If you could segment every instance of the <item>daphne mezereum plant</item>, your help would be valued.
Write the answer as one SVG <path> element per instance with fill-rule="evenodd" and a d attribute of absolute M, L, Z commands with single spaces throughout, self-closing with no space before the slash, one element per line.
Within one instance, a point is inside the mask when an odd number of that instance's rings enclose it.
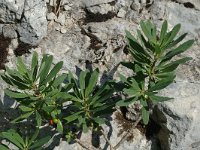
<path fill-rule="evenodd" d="M 31 117 L 34 117 L 37 123 L 37 126 L 39 126 L 44 122 L 49 120 L 53 120 L 57 125 L 58 130 L 62 133 L 62 124 L 59 118 L 61 112 L 62 106 L 63 101 L 61 97 L 62 96 L 61 91 L 61 84 L 67 76 L 65 74 L 57 75 L 61 68 L 64 62 L 59 62 L 52 67 L 53 56 L 45 54 L 39 64 L 38 58 L 38 54 L 36 52 L 33 54 L 32 61 L 30 67 L 26 66 L 23 61 L 21 57 L 17 58 L 17 69 L 10 69 L 6 66 L 6 73 L 1 76 L 3 80 L 13 88 L 9 88 L 5 90 L 5 94 L 14 99 L 19 103 L 19 107 L 23 114 L 11 122 L 15 123 Z"/>
<path fill-rule="evenodd" d="M 97 70 L 91 71 L 87 70 L 85 71 L 81 71 L 81 72 L 78 78 L 76 78 L 71 74 L 73 73 L 69 73 L 68 78 L 68 82 L 73 85 L 73 90 L 72 92 L 68 92 L 68 96 L 67 96 L 72 102 L 72 103 L 69 107 L 70 111 L 68 116 L 63 119 L 67 121 L 67 124 L 73 124 L 78 128 L 84 132 L 86 132 L 90 129 L 91 131 L 100 129 L 101 125 L 106 123 L 106 121 L 108 121 L 105 117 L 105 115 L 109 113 L 114 111 L 113 107 L 114 107 L 116 102 L 109 101 L 114 91 L 113 85 L 110 81 L 105 83 L 101 86 L 97 87 L 97 83 L 99 75 L 99 71 Z"/>
<path fill-rule="evenodd" d="M 29 132 L 29 135 L 24 135 L 20 134 L 13 129 L 11 129 L 5 132 L 1 132 L 0 134 L 0 137 L 4 139 L 8 142 L 11 143 L 17 148 L 21 150 L 41 150 L 45 148 L 43 146 L 49 141 L 51 137 L 50 136 L 46 136 L 42 138 L 38 138 L 39 133 L 39 129 L 38 129 L 32 133 L 32 136 Z M 0 149 L 3 150 L 10 150 L 10 148 L 5 144 L 1 143 L 0 145 Z"/>
<path fill-rule="evenodd" d="M 141 105 L 143 106 L 141 110 L 142 118 L 144 124 L 148 124 L 149 120 L 149 116 L 153 108 L 153 106 L 159 102 L 170 100 L 171 98 L 159 96 L 158 92 L 169 85 L 174 81 L 175 77 L 175 70 L 179 65 L 191 60 L 191 57 L 186 57 L 170 61 L 175 56 L 186 51 L 187 49 L 191 47 L 194 42 L 193 40 L 189 40 L 180 44 L 187 34 L 183 34 L 177 37 L 177 35 L 181 27 L 180 24 L 175 25 L 171 31 L 168 31 L 168 24 L 165 20 L 163 24 L 159 35 L 155 25 L 149 21 L 141 21 L 140 24 L 141 30 L 137 30 L 137 38 L 134 37 L 130 32 L 126 31 L 126 37 L 128 41 L 129 47 L 129 52 L 133 58 L 133 62 L 122 62 L 122 64 L 128 68 L 133 70 L 134 74 L 132 77 L 127 78 L 121 75 L 121 80 L 125 83 L 124 93 L 128 94 L 129 98 L 123 101 L 120 101 L 118 104 L 122 106 L 126 106 L 136 101 L 140 101 Z"/>

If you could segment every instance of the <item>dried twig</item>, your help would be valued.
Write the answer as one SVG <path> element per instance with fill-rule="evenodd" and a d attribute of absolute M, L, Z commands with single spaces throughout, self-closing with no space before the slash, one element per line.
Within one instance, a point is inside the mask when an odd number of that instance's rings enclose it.
<path fill-rule="evenodd" d="M 110 150 L 114 150 L 112 145 L 110 141 L 107 137 L 107 136 L 104 132 L 102 128 L 101 131 L 101 132 L 103 136 L 106 141 L 110 146 Z"/>
<path fill-rule="evenodd" d="M 78 139 L 75 139 L 75 140 L 79 145 L 87 150 L 90 150 L 90 148 L 84 145 L 82 141 Z"/>

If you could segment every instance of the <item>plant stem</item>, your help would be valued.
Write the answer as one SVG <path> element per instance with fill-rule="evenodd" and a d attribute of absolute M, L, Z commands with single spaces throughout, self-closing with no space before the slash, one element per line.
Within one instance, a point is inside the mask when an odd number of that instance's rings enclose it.
<path fill-rule="evenodd" d="M 124 134 L 124 135 L 118 143 L 114 146 L 113 150 L 117 150 L 117 147 L 118 149 L 120 145 L 125 141 L 128 136 L 133 130 L 134 128 L 135 130 L 135 128 L 138 124 L 142 118 L 140 116 L 133 125 L 133 127 L 127 131 L 126 130 L 126 134 Z"/>
<path fill-rule="evenodd" d="M 110 141 L 107 137 L 107 136 L 104 132 L 102 128 L 101 131 L 101 132 L 103 136 L 106 141 L 110 146 L 110 150 L 114 150 L 112 145 Z"/>
<path fill-rule="evenodd" d="M 74 140 L 79 144 L 79 145 L 87 150 L 91 150 L 89 147 L 85 146 L 81 140 L 77 139 Z"/>

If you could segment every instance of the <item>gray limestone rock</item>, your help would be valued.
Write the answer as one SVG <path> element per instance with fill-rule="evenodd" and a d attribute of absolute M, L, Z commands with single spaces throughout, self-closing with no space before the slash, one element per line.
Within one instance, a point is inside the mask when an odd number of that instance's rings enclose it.
<path fill-rule="evenodd" d="M 21 41 L 25 43 L 30 43 L 28 44 L 36 45 L 40 42 L 42 38 L 46 36 L 47 32 L 47 28 L 46 11 L 47 11 L 46 4 L 44 1 L 40 0 L 26 0 L 24 8 L 24 15 L 22 19 L 20 24 L 17 25 L 17 30 L 19 34 L 20 38 Z"/>
<path fill-rule="evenodd" d="M 162 149 L 167 150 L 185 150 L 192 149 L 192 147 L 195 149 L 199 149 L 200 145 L 198 145 L 199 140 L 200 142 L 199 128 L 200 118 L 199 120 L 200 107 L 199 109 L 200 104 L 199 100 L 200 94 L 200 84 L 199 82 L 193 83 L 186 81 L 177 81 L 177 82 L 173 84 L 166 89 L 162 91 L 162 94 L 169 97 L 173 97 L 174 99 L 170 101 L 168 101 L 159 105 L 154 116 L 156 120 L 159 124 L 161 126 L 161 130 L 158 134 L 159 141 L 160 139 Z"/>
<path fill-rule="evenodd" d="M 16 0 L 18 1 L 12 0 L 1 0 L 0 3 L 0 21 L 4 22 L 5 23 L 13 23 L 17 20 L 20 20 L 23 12 L 25 0 Z"/>
<path fill-rule="evenodd" d="M 14 25 L 10 24 L 11 25 L 4 25 L 3 28 L 3 36 L 7 38 L 11 38 L 12 39 L 17 38 L 17 35 L 15 27 L 16 28 Z"/>

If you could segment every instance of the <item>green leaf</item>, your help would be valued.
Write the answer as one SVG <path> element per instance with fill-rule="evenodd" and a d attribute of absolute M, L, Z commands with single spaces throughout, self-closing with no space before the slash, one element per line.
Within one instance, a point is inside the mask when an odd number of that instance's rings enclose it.
<path fill-rule="evenodd" d="M 0 150 L 11 150 L 9 148 L 3 145 L 0 145 Z"/>
<path fill-rule="evenodd" d="M 161 63 L 164 62 L 168 61 L 169 60 L 174 57 L 174 56 L 184 52 L 193 45 L 194 41 L 195 40 L 190 40 L 182 44 L 176 48 L 167 53 L 162 59 Z"/>
<path fill-rule="evenodd" d="M 163 79 L 159 81 L 153 86 L 147 91 L 151 91 L 149 92 L 160 90 L 166 87 L 172 83 L 175 77 L 173 76 L 170 77 L 165 79 Z"/>
<path fill-rule="evenodd" d="M 180 42 L 186 37 L 187 33 L 186 33 L 182 35 L 175 40 L 174 40 L 170 43 L 165 46 L 164 49 L 168 49 L 174 47 L 175 46 Z"/>
<path fill-rule="evenodd" d="M 100 124 L 105 124 L 106 120 L 103 118 L 95 117 L 97 118 L 93 118 L 93 119 L 97 124 L 102 125 Z"/>
<path fill-rule="evenodd" d="M 32 108 L 22 105 L 20 105 L 19 108 L 24 112 L 28 112 L 32 111 Z"/>
<path fill-rule="evenodd" d="M 166 65 L 160 67 L 160 71 L 163 72 L 170 72 L 175 70 L 179 65 L 184 63 L 190 60 L 192 60 L 192 58 L 190 57 L 186 57 L 181 59 L 180 59 L 172 62 Z"/>
<path fill-rule="evenodd" d="M 22 149 L 23 149 L 23 146 L 24 142 L 22 143 L 20 142 L 22 138 L 21 137 L 20 135 L 13 130 L 9 130 L 8 132 L 2 132 L 0 133 L 0 137 L 4 138 L 8 140 L 19 148 Z"/>
<path fill-rule="evenodd" d="M 61 121 L 59 120 L 58 119 L 57 127 L 57 131 L 61 134 L 63 134 L 63 126 Z"/>
<path fill-rule="evenodd" d="M 154 38 L 151 34 L 150 29 L 151 31 L 151 27 L 146 25 L 144 21 L 141 21 L 140 23 L 140 27 L 141 27 L 143 32 L 148 39 L 149 40 L 154 42 L 152 43 L 155 43 Z"/>
<path fill-rule="evenodd" d="M 23 93 L 15 92 L 17 91 L 12 91 L 8 89 L 4 90 L 5 94 L 12 98 L 20 99 L 21 98 L 27 98 L 30 96 L 28 95 Z"/>
<path fill-rule="evenodd" d="M 62 60 L 61 62 L 57 63 L 50 72 L 47 76 L 46 78 L 42 83 L 42 84 L 46 84 L 47 83 L 51 80 L 52 80 L 52 78 L 56 77 L 57 73 L 59 72 L 63 65 L 63 64 Z"/>
<path fill-rule="evenodd" d="M 168 26 L 168 24 L 166 20 L 165 20 L 162 25 L 160 36 L 160 42 L 162 42 L 167 32 Z"/>
<path fill-rule="evenodd" d="M 38 55 L 35 51 L 33 54 L 31 66 L 32 78 L 34 82 L 37 76 L 38 66 Z"/>
<path fill-rule="evenodd" d="M 122 107 L 123 106 L 127 106 L 131 104 L 137 100 L 139 98 L 137 97 L 133 97 L 123 100 L 121 100 L 116 103 L 116 105 Z"/>
<path fill-rule="evenodd" d="M 162 45 L 162 46 L 167 44 L 171 42 L 173 42 L 171 41 L 175 38 L 181 27 L 181 26 L 182 25 L 179 24 L 175 25 L 173 29 L 171 31 L 170 33 L 169 31 L 170 35 L 166 40 L 165 38 L 165 40 Z"/>
<path fill-rule="evenodd" d="M 44 81 L 47 76 L 47 75 L 49 72 L 50 68 L 52 64 L 53 58 L 53 56 L 49 55 L 51 56 L 47 56 L 46 59 L 44 57 L 44 64 L 45 62 L 44 69 L 43 67 L 41 71 L 38 71 L 41 73 L 38 75 L 40 78 L 39 84 L 41 85 L 43 81 Z"/>
<path fill-rule="evenodd" d="M 173 99 L 173 98 L 166 97 L 155 95 L 149 95 L 149 98 L 154 102 L 160 102 L 167 101 Z"/>
<path fill-rule="evenodd" d="M 41 148 L 44 144 L 48 143 L 48 142 L 51 138 L 51 136 L 46 136 L 48 137 L 45 137 L 34 142 L 34 143 L 30 148 L 31 150 L 35 150 L 37 148 Z"/>
<path fill-rule="evenodd" d="M 29 141 L 28 142 L 28 147 L 30 147 L 34 142 L 38 136 L 39 132 L 39 129 L 36 129 L 36 130 Z"/>
<path fill-rule="evenodd" d="M 148 110 L 146 110 L 143 106 L 142 111 L 142 119 L 144 124 L 147 125 L 149 121 L 149 115 L 150 115 Z"/>
<path fill-rule="evenodd" d="M 68 116 L 62 119 L 67 120 L 68 124 L 69 123 L 79 118 L 80 116 L 79 115 L 84 112 L 82 111 L 78 111 L 80 112 L 73 113 L 73 114 Z"/>
<path fill-rule="evenodd" d="M 84 71 L 81 71 L 79 78 L 79 83 L 82 95 L 83 99 L 85 96 L 84 92 L 85 88 L 85 81 L 86 83 L 85 79 L 86 75 L 88 71 L 88 70 Z"/>
<path fill-rule="evenodd" d="M 17 57 L 17 68 L 20 73 L 20 74 L 25 75 L 29 72 L 28 71 L 24 63 L 23 62 L 21 57 Z"/>
<path fill-rule="evenodd" d="M 36 111 L 36 116 L 37 126 L 40 127 L 42 123 L 42 118 L 40 114 L 39 115 L 38 111 Z"/>
<path fill-rule="evenodd" d="M 92 71 L 94 72 L 92 73 L 90 78 L 89 81 L 88 86 L 86 88 L 85 95 L 86 97 L 90 95 L 88 94 L 92 94 L 91 93 L 95 88 L 98 78 L 99 73 L 98 70 L 94 70 L 96 71 Z"/>
<path fill-rule="evenodd" d="M 32 111 L 27 113 L 26 113 L 18 117 L 12 121 L 10 122 L 13 123 L 17 123 L 15 122 L 20 121 L 28 118 L 35 112 Z"/>
<path fill-rule="evenodd" d="M 52 85 L 52 86 L 56 87 L 60 85 L 62 82 L 63 84 L 63 81 L 67 78 L 67 74 L 63 74 L 59 76 L 54 80 L 54 81 Z"/>

